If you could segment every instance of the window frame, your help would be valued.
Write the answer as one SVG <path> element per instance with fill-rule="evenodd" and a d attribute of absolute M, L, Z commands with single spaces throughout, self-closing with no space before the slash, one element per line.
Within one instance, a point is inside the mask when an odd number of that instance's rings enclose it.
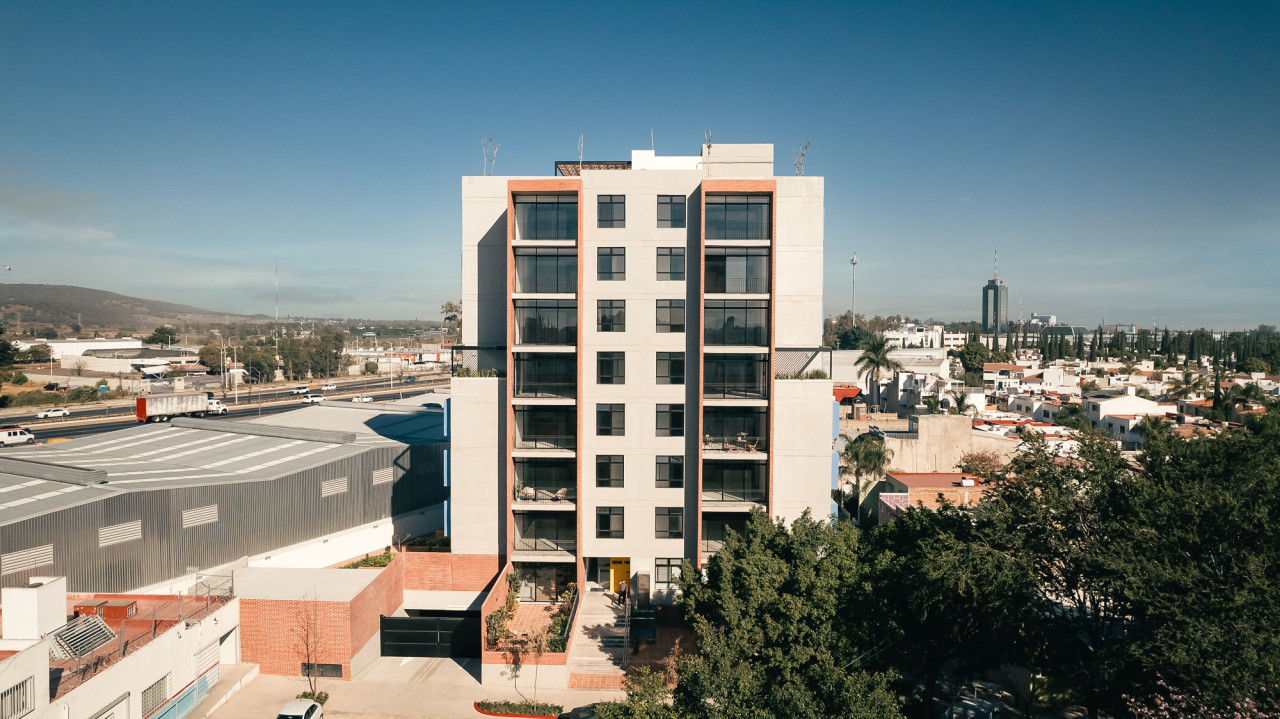
<path fill-rule="evenodd" d="M 660 299 L 655 301 L 655 332 L 660 333 L 684 333 L 686 329 L 686 303 L 684 299 Z M 679 322 L 674 321 L 677 311 L 679 315 Z"/>
<path fill-rule="evenodd" d="M 684 457 L 680 455 L 658 455 L 655 459 L 655 484 L 657 488 L 680 489 L 684 488 Z M 678 478 L 672 478 L 672 467 L 679 467 Z"/>
<path fill-rule="evenodd" d="M 596 354 L 597 384 L 604 385 L 620 385 L 625 384 L 625 351 L 598 351 Z M 610 368 L 606 374 L 606 367 Z"/>
<path fill-rule="evenodd" d="M 686 370 L 685 352 L 681 351 L 656 352 L 656 364 L 655 383 L 661 385 L 684 385 Z M 671 370 L 674 363 L 678 363 L 679 371 L 678 375 Z M 678 376 L 678 381 L 674 380 Z"/>
<path fill-rule="evenodd" d="M 597 228 L 625 228 L 625 208 L 626 204 L 625 195 L 597 195 Z"/>
<path fill-rule="evenodd" d="M 619 403 L 596 403 L 596 436 L 625 436 L 625 404 Z M 601 422 L 607 413 L 609 420 L 607 425 Z"/>
<path fill-rule="evenodd" d="M 595 459 L 596 469 L 596 488 L 620 488 L 624 486 L 625 476 L 625 464 L 623 455 L 596 455 Z M 602 466 L 607 469 L 602 477 Z"/>
<path fill-rule="evenodd" d="M 625 281 L 626 269 L 626 254 L 625 247 L 617 246 L 597 247 L 597 281 Z M 607 263 L 609 269 L 604 269 Z"/>
<path fill-rule="evenodd" d="M 612 300 L 601 299 L 597 301 L 597 332 L 625 332 L 626 318 L 626 300 L 610 299 Z"/>
<path fill-rule="evenodd" d="M 685 432 L 685 403 L 680 403 L 656 404 L 655 437 L 683 437 Z"/>
<path fill-rule="evenodd" d="M 657 196 L 657 228 L 683 229 L 687 227 L 687 197 L 683 195 L 661 195 Z M 664 219 L 664 206 L 666 210 L 666 216 Z M 678 206 L 678 212 L 675 211 Z"/>
<path fill-rule="evenodd" d="M 687 255 L 685 247 L 657 247 L 656 252 L 656 262 L 657 270 L 656 277 L 658 281 L 685 281 L 687 266 L 686 259 Z M 679 270 L 672 269 L 676 258 L 679 258 Z M 664 256 L 666 259 L 666 268 L 664 271 Z"/>
<path fill-rule="evenodd" d="M 654 584 L 655 588 L 663 588 L 670 589 L 678 585 L 678 578 L 685 560 L 682 558 L 655 558 Z M 664 572 L 665 569 L 666 579 L 662 579 Z"/>
<path fill-rule="evenodd" d="M 596 506 L 596 539 L 625 539 L 625 512 L 623 507 L 609 506 Z M 602 518 L 607 518 L 608 529 L 602 527 Z"/>
<path fill-rule="evenodd" d="M 684 529 L 684 507 L 655 507 L 655 539 L 683 539 Z"/>

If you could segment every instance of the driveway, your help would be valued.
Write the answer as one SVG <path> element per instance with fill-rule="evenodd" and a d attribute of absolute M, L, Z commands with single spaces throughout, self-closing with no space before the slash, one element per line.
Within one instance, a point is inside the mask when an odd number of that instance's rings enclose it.
<path fill-rule="evenodd" d="M 480 715 L 473 709 L 473 702 L 484 699 L 521 699 L 514 690 L 497 687 L 481 687 L 472 672 L 478 673 L 478 666 L 469 666 L 450 659 L 402 658 L 383 657 L 377 660 L 351 681 L 318 679 L 318 688 L 331 694 L 324 708 L 326 719 L 403 719 L 428 717 L 477 719 Z M 275 719 L 278 709 L 308 686 L 303 678 L 260 675 L 246 685 L 215 712 L 209 715 L 210 719 Z M 539 690 L 537 700 L 563 704 L 566 710 L 596 702 L 622 699 L 622 692 L 571 690 Z"/>

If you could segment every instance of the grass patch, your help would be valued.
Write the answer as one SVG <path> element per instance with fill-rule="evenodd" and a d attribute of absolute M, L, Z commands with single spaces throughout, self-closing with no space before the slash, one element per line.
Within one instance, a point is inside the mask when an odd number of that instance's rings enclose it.
<path fill-rule="evenodd" d="M 371 555 L 362 559 L 342 566 L 341 568 L 345 568 L 356 569 L 364 567 L 387 567 L 394 559 L 396 555 L 389 553 L 383 553 L 385 554 Z"/>
<path fill-rule="evenodd" d="M 496 714 L 516 714 L 550 716 L 556 716 L 563 712 L 563 705 L 540 702 L 525 701 L 521 702 L 505 701 L 478 701 L 477 706 L 484 711 Z"/>

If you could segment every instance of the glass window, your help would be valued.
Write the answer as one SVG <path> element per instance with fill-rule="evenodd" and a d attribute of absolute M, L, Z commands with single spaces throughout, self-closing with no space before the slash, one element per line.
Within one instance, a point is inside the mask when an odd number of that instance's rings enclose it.
<path fill-rule="evenodd" d="M 679 333 L 685 331 L 685 300 L 657 300 L 656 309 L 657 324 L 656 331 L 660 333 Z"/>
<path fill-rule="evenodd" d="M 597 300 L 597 329 L 601 332 L 625 332 L 625 300 Z"/>
<path fill-rule="evenodd" d="M 707 293 L 766 293 L 770 292 L 769 279 L 769 261 L 768 248 L 706 248 L 705 287 Z"/>
<path fill-rule="evenodd" d="M 623 436 L 625 428 L 625 404 L 596 404 L 597 436 Z"/>
<path fill-rule="evenodd" d="M 684 437 L 684 404 L 658 404 L 657 409 L 656 437 Z"/>
<path fill-rule="evenodd" d="M 596 511 L 597 525 L 597 538 L 624 538 L 624 513 L 622 507 L 597 507 Z"/>
<path fill-rule="evenodd" d="M 704 222 L 706 239 L 727 239 L 734 240 L 771 239 L 771 197 L 767 195 L 708 195 L 705 199 L 705 215 Z"/>
<path fill-rule="evenodd" d="M 623 487 L 623 455 L 596 455 L 596 487 Z"/>
<path fill-rule="evenodd" d="M 713 346 L 766 346 L 768 342 L 768 324 L 769 304 L 767 300 L 706 300 L 705 305 L 705 344 Z"/>
<path fill-rule="evenodd" d="M 513 300 L 516 326 L 516 344 L 551 345 L 575 345 L 577 341 L 577 303 L 573 300 Z"/>
<path fill-rule="evenodd" d="M 725 354 L 716 353 L 706 355 L 703 378 L 704 397 L 720 398 L 765 399 L 768 386 L 768 357 L 764 354 Z"/>
<path fill-rule="evenodd" d="M 657 456 L 656 461 L 656 487 L 661 488 L 683 488 L 684 470 L 683 456 Z"/>
<path fill-rule="evenodd" d="M 515 379 L 514 396 L 519 397 L 550 398 L 571 398 L 576 396 L 577 365 L 575 356 L 567 353 L 539 353 L 515 353 L 514 358 Z"/>
<path fill-rule="evenodd" d="M 625 280 L 625 249 L 621 247 L 602 247 L 597 249 L 597 265 L 598 279 L 604 281 Z"/>
<path fill-rule="evenodd" d="M 659 558 L 655 560 L 654 588 L 670 589 L 675 587 L 680 576 L 681 569 L 683 562 L 683 558 Z"/>
<path fill-rule="evenodd" d="M 663 538 L 676 539 L 683 538 L 684 515 L 682 507 L 656 507 L 655 516 L 656 538 Z"/>
<path fill-rule="evenodd" d="M 576 293 L 577 251 L 571 248 L 515 248 L 515 291 L 525 293 Z"/>
<path fill-rule="evenodd" d="M 658 247 L 657 252 L 657 280 L 662 281 L 685 281 L 685 249 L 677 247 Z"/>
<path fill-rule="evenodd" d="M 571 195 L 518 195 L 512 198 L 516 215 L 516 229 L 515 240 L 577 240 L 577 219 L 578 202 L 577 194 Z"/>
<path fill-rule="evenodd" d="M 685 218 L 686 214 L 686 198 L 682 195 L 657 195 L 657 228 L 686 228 Z"/>
<path fill-rule="evenodd" d="M 657 352 L 657 384 L 683 385 L 685 381 L 685 352 Z"/>
<path fill-rule="evenodd" d="M 571 407 L 522 406 L 515 408 L 516 434 L 516 447 L 522 449 L 556 449 L 573 450 L 576 442 L 576 410 Z"/>
<path fill-rule="evenodd" d="M 599 195 L 597 215 L 599 228 L 625 228 L 625 195 Z"/>
<path fill-rule="evenodd" d="M 623 384 L 625 380 L 625 353 L 620 351 L 597 352 L 597 384 Z"/>

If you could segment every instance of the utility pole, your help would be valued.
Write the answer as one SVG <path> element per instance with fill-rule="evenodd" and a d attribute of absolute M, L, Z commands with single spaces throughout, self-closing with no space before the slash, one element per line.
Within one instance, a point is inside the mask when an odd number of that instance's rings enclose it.
<path fill-rule="evenodd" d="M 851 316 L 856 328 L 856 268 L 859 261 L 855 251 L 850 260 L 852 278 L 851 295 Z"/>

